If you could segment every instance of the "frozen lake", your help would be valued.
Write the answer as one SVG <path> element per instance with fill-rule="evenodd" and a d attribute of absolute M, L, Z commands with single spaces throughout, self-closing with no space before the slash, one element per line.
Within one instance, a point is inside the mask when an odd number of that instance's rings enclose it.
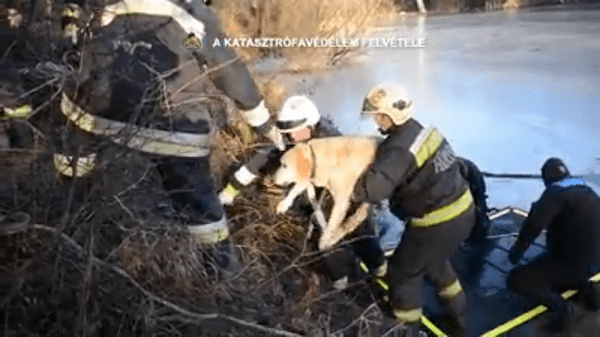
<path fill-rule="evenodd" d="M 541 165 L 549 156 L 558 156 L 565 161 L 573 174 L 600 173 L 600 4 L 541 7 L 520 11 L 425 17 L 405 17 L 391 27 L 376 30 L 372 35 L 381 38 L 391 37 L 424 38 L 426 46 L 422 48 L 371 47 L 360 61 L 332 72 L 313 75 L 294 76 L 300 93 L 309 93 L 325 116 L 330 116 L 345 133 L 371 134 L 377 132 L 371 120 L 359 120 L 358 115 L 364 96 L 371 87 L 381 82 L 394 82 L 404 86 L 414 99 L 415 117 L 425 125 L 434 125 L 444 133 L 458 154 L 471 159 L 484 171 L 495 173 L 524 173 L 539 174 Z M 527 210 L 544 189 L 541 180 L 518 180 L 487 178 L 487 183 L 490 207 L 518 206 Z"/>

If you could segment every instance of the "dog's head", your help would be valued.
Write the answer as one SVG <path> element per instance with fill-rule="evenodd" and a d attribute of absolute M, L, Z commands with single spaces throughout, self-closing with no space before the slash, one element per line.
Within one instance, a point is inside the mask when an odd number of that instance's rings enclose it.
<path fill-rule="evenodd" d="M 282 186 L 286 186 L 295 183 L 307 183 L 310 181 L 313 164 L 311 160 L 312 158 L 309 145 L 302 143 L 296 145 L 284 153 L 280 161 L 280 166 L 275 175 L 275 184 Z"/>

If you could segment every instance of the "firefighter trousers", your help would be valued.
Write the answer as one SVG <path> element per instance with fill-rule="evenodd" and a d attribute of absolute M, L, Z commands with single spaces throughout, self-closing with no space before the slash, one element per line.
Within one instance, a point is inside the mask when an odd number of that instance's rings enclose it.
<path fill-rule="evenodd" d="M 422 312 L 422 304 L 421 293 L 423 276 L 427 276 L 428 278 L 438 290 L 438 296 L 444 306 L 454 318 L 464 323 L 463 313 L 466 302 L 460 283 L 450 263 L 450 259 L 470 233 L 475 223 L 475 208 L 472 204 L 465 212 L 453 219 L 443 223 L 427 227 L 407 226 L 400 243 L 390 259 L 388 270 L 390 285 L 390 299 L 394 317 L 398 320 L 404 322 L 415 322 L 419 320 Z"/>

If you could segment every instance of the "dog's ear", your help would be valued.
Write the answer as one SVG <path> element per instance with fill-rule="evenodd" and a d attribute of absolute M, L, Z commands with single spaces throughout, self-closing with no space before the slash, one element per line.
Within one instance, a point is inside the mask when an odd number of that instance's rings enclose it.
<path fill-rule="evenodd" d="M 303 180 L 307 180 L 311 178 L 312 167 L 313 163 L 311 161 L 312 158 L 310 152 L 310 148 L 305 144 L 296 144 L 295 162 L 294 165 L 299 178 Z"/>

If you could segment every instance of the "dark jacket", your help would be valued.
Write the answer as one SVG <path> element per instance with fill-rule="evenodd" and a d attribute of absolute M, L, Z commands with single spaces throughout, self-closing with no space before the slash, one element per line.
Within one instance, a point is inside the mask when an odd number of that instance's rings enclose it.
<path fill-rule="evenodd" d="M 454 152 L 445 138 L 435 130 L 425 129 L 415 120 L 411 118 L 404 124 L 390 128 L 388 136 L 379 147 L 374 162 L 355 186 L 354 201 L 367 201 L 371 203 L 377 203 L 387 198 L 390 198 L 390 208 L 398 210 L 404 217 L 417 218 L 448 204 L 455 200 L 469 188 L 465 179 L 461 176 Z"/>
<path fill-rule="evenodd" d="M 473 195 L 475 203 L 477 207 L 482 209 L 482 211 L 487 212 L 487 205 L 486 201 L 487 197 L 486 192 L 486 187 L 483 175 L 476 165 L 471 161 L 465 158 L 458 157 L 458 162 L 460 166 L 460 171 L 462 176 L 468 181 L 471 192 Z"/>
<path fill-rule="evenodd" d="M 516 244 L 522 250 L 526 249 L 529 245 L 540 233 L 543 229 L 547 229 L 546 237 L 547 247 L 547 253 L 552 258 L 578 270 L 587 272 L 591 268 L 597 269 L 600 264 L 600 198 L 587 182 L 578 178 L 567 178 L 551 184 L 546 188 L 539 200 L 532 205 L 529 215 L 525 221 Z"/>
<path fill-rule="evenodd" d="M 212 47 L 213 40 L 224 36 L 215 13 L 210 9 L 195 1 L 185 9 L 204 24 L 205 37 L 199 45 L 183 45 L 188 33 L 171 17 L 142 14 L 119 15 L 107 26 L 98 28 L 91 43 L 83 47 L 81 70 L 78 77 L 76 90 L 71 91 L 70 96 L 74 96 L 76 103 L 87 112 L 110 119 L 163 130 L 207 134 L 211 131 L 214 109 L 203 94 L 210 90 L 205 79 L 207 75 L 214 85 L 235 102 L 239 109 L 248 110 L 258 106 L 262 99 L 257 87 L 245 66 L 236 56 L 234 51 L 227 47 Z"/>

